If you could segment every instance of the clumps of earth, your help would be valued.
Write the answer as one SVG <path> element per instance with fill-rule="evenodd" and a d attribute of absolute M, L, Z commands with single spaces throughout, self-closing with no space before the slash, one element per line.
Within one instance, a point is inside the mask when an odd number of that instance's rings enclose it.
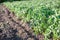
<path fill-rule="evenodd" d="M 14 12 L 10 12 L 4 5 L 0 5 L 0 40 L 44 40 L 44 36 L 42 35 L 40 35 L 36 36 L 33 32 L 33 31 L 29 26 L 28 24 L 24 22 L 20 19 L 17 18 L 14 14 Z"/>

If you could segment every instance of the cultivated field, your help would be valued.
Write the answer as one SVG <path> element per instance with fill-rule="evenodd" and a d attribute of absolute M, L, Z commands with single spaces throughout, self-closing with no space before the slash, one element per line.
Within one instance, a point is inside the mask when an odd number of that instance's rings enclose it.
<path fill-rule="evenodd" d="M 31 28 L 35 36 L 40 35 L 44 35 L 44 39 L 41 40 L 60 40 L 60 0 L 29 0 L 27 1 L 12 1 L 8 2 L 10 1 L 4 2 L 2 3 L 5 7 L 9 9 L 9 11 L 14 13 L 17 18 L 23 21 L 23 22 L 28 24 L 28 27 L 32 27 Z"/>

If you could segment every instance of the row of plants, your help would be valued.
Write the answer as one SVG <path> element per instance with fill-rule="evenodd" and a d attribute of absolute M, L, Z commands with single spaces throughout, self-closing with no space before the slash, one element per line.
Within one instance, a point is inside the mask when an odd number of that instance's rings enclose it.
<path fill-rule="evenodd" d="M 40 33 L 41 33 L 45 36 L 45 40 L 50 40 L 48 39 L 53 38 L 53 40 L 59 40 L 60 38 L 60 1 L 58 0 L 52 0 L 54 1 L 50 0 L 44 0 L 46 1 L 42 0 L 43 1 L 39 0 L 33 1 L 35 0 L 31 1 L 23 1 L 9 2 L 4 3 L 6 2 L 2 3 L 4 4 L 11 10 L 9 11 L 15 12 L 15 13 L 18 19 L 19 18 L 23 20 L 23 21 L 28 23 L 30 27 L 34 30 L 34 32 L 36 35 Z"/>

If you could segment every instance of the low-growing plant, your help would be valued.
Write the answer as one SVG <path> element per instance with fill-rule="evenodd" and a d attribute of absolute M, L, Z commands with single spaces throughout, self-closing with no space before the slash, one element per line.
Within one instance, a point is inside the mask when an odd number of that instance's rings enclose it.
<path fill-rule="evenodd" d="M 16 16 L 24 21 L 29 23 L 29 27 L 30 25 L 31 27 L 34 31 L 34 32 L 36 35 L 40 33 L 41 33 L 45 36 L 45 40 L 50 40 L 48 39 L 53 38 L 53 40 L 59 40 L 60 36 L 60 8 L 59 7 L 60 3 L 58 1 L 60 0 L 55 0 L 51 1 L 53 0 L 40 1 L 36 0 L 38 1 L 31 1 L 25 2 L 27 1 L 21 2 L 23 1 L 19 2 L 15 2 L 9 3 L 11 2 L 3 3 L 11 10 L 9 11 L 14 11 L 16 15 Z M 18 4 L 17 5 L 17 3 L 18 3 Z"/>

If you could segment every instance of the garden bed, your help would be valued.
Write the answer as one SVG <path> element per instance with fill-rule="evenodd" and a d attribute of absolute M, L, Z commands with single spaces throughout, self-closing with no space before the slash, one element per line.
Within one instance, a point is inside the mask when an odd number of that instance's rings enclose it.
<path fill-rule="evenodd" d="M 5 6 L 1 5 L 0 6 L 0 40 L 44 40 L 44 36 L 42 35 L 37 35 L 39 36 L 34 35 L 33 30 L 29 27 L 27 23 L 25 23 L 20 19 L 17 18 L 14 14 L 14 12 L 10 12 Z"/>

